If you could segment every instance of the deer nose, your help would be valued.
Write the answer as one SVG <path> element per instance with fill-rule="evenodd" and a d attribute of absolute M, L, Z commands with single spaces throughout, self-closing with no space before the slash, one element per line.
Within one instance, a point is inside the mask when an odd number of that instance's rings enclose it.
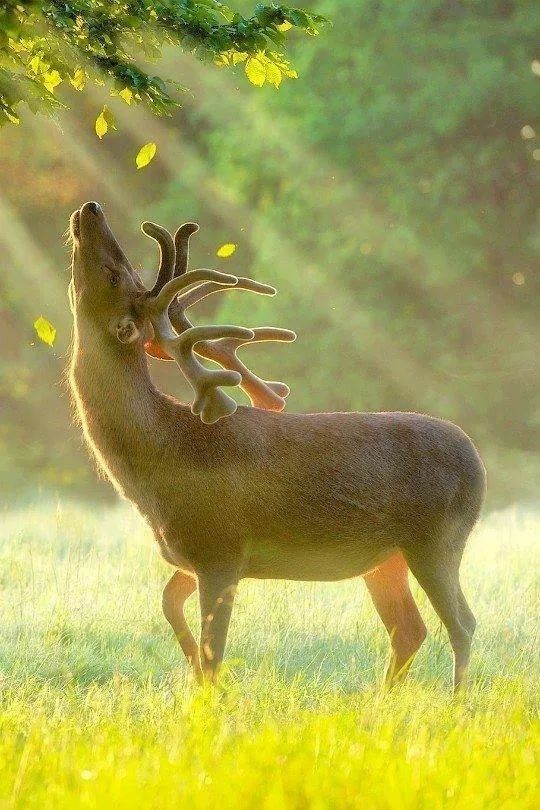
<path fill-rule="evenodd" d="M 87 207 L 92 213 L 96 215 L 102 211 L 101 207 L 98 202 L 93 201 L 88 203 L 87 202 Z"/>

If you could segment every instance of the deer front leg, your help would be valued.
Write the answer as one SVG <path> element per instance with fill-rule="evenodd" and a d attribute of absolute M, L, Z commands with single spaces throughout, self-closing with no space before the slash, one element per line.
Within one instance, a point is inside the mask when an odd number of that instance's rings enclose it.
<path fill-rule="evenodd" d="M 163 592 L 162 603 L 163 611 L 166 618 L 171 625 L 179 642 L 180 646 L 192 668 L 197 682 L 201 683 L 203 678 L 198 645 L 188 625 L 184 615 L 184 605 L 186 601 L 195 591 L 197 587 L 196 577 L 178 569 L 166 585 Z"/>
<path fill-rule="evenodd" d="M 200 605 L 201 613 L 201 632 L 200 653 L 202 669 L 205 677 L 211 682 L 215 682 L 224 654 L 228 630 L 238 579 L 236 571 L 226 570 L 210 570 L 203 573 L 198 572 Z"/>

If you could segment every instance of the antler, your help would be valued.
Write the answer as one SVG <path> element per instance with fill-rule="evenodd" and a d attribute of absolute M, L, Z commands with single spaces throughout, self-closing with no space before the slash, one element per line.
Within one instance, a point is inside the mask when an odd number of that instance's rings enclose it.
<path fill-rule="evenodd" d="M 236 354 L 237 349 L 244 345 L 264 341 L 293 342 L 296 338 L 295 333 L 289 330 L 276 328 L 255 329 L 255 338 L 241 343 L 205 342 L 198 345 L 197 352 L 200 356 L 213 361 L 225 368 L 242 374 L 240 386 L 249 398 L 253 406 L 276 411 L 282 411 L 286 404 L 285 399 L 291 391 L 284 383 L 263 380 L 248 369 Z M 187 309 L 207 297 L 228 287 L 211 283 L 206 283 L 182 295 L 171 303 L 169 315 L 174 328 L 179 332 L 193 325 L 185 313 Z M 190 236 L 199 229 L 192 223 L 186 223 L 177 230 L 174 238 L 177 254 L 175 276 L 186 271 Z M 234 288 L 246 290 L 262 295 L 276 295 L 276 288 L 241 276 Z M 179 269 L 178 256 L 186 257 L 183 269 Z"/>
<path fill-rule="evenodd" d="M 264 295 L 275 295 L 275 288 L 248 278 L 238 278 L 235 284 L 224 282 L 227 274 L 207 275 L 204 282 L 192 290 L 176 295 L 185 286 L 173 287 L 172 283 L 182 278 L 191 278 L 190 284 L 203 278 L 193 278 L 193 272 L 213 274 L 217 271 L 204 270 L 187 272 L 189 253 L 189 238 L 199 230 L 195 223 L 186 223 L 178 228 L 173 239 L 165 229 L 151 223 L 144 223 L 143 231 L 160 244 L 161 259 L 158 277 L 151 293 L 161 298 L 159 284 L 169 301 L 168 310 L 169 331 L 172 327 L 179 336 L 195 328 L 186 315 L 185 310 L 212 294 L 231 287 L 243 289 Z M 296 339 L 295 333 L 289 330 L 264 327 L 253 330 L 243 330 L 243 334 L 230 332 L 203 336 L 198 332 L 196 353 L 221 365 L 231 376 L 225 378 L 236 382 L 216 383 L 216 385 L 240 385 L 255 406 L 270 410 L 281 411 L 285 406 L 285 399 L 291 390 L 283 383 L 263 380 L 248 369 L 236 354 L 238 348 L 251 343 L 271 341 L 290 342 Z M 162 338 L 164 324 L 162 320 L 156 332 L 160 348 L 173 357 L 167 358 L 167 354 L 158 354 L 163 359 L 178 359 L 176 347 L 174 354 L 169 349 L 171 337 Z M 181 369 L 185 372 L 187 366 L 192 377 L 202 369 L 208 373 L 192 354 L 187 365 L 183 353 Z M 235 412 L 236 405 L 230 397 L 219 391 L 223 412 L 215 418 Z M 212 406 L 206 410 L 207 415 L 215 415 L 219 410 L 212 398 Z M 237 327 L 221 327 L 229 330 Z M 175 291 L 169 299 L 169 293 Z"/>
<path fill-rule="evenodd" d="M 188 222 L 180 226 L 175 233 L 174 240 L 176 255 L 173 276 L 183 275 L 187 270 L 189 261 L 189 240 L 192 235 L 198 232 L 199 228 L 198 223 Z"/>
<path fill-rule="evenodd" d="M 224 337 L 211 343 L 201 344 L 198 349 L 198 353 L 207 358 L 219 363 L 222 367 L 234 370 L 241 375 L 241 387 L 249 397 L 253 406 L 268 410 L 281 411 L 285 405 L 285 398 L 290 394 L 290 389 L 286 384 L 276 381 L 264 381 L 249 369 L 240 359 L 236 353 L 239 348 L 256 343 L 273 341 L 284 342 L 293 342 L 296 338 L 296 334 L 291 330 L 269 327 L 261 327 L 252 329 L 253 337 L 249 340 Z"/>
<path fill-rule="evenodd" d="M 162 288 L 172 277 L 172 268 L 175 262 L 175 245 L 170 233 L 163 227 L 148 221 L 141 223 L 141 229 L 146 235 L 155 240 L 158 244 L 160 252 L 160 263 L 157 278 L 150 292 L 151 296 L 157 294 Z"/>
<path fill-rule="evenodd" d="M 236 411 L 237 403 L 224 392 L 220 390 L 219 386 L 237 386 L 241 381 L 241 373 L 229 370 L 207 370 L 194 355 L 194 346 L 202 341 L 218 339 L 248 341 L 255 337 L 252 330 L 234 326 L 213 326 L 191 327 L 178 336 L 173 329 L 168 314 L 169 304 L 179 291 L 194 283 L 208 280 L 218 284 L 229 285 L 236 285 L 236 277 L 211 270 L 195 270 L 168 281 L 156 295 L 148 294 L 144 301 L 143 312 L 151 320 L 157 339 L 170 356 L 175 359 L 196 394 L 191 407 L 192 414 L 199 415 L 204 424 L 212 424 L 222 417 L 230 415 Z"/>

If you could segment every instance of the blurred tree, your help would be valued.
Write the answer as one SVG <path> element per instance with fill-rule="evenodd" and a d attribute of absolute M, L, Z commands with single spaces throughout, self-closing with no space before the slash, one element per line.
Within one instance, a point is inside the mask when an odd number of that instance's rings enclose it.
<path fill-rule="evenodd" d="M 141 0 L 56 0 L 6 0 L 0 10 L 0 123 L 19 123 L 18 104 L 24 100 L 32 111 L 53 112 L 66 105 L 55 95 L 55 89 L 64 82 L 83 92 L 88 80 L 109 85 L 113 94 L 120 96 L 127 104 L 143 101 L 158 115 L 168 114 L 178 104 L 169 93 L 174 84 L 152 75 L 139 63 L 159 58 L 165 45 L 176 45 L 205 61 L 214 61 L 221 66 L 245 63 L 245 74 L 253 84 L 259 85 L 267 81 L 277 87 L 283 78 L 296 76 L 285 57 L 285 31 L 293 26 L 314 35 L 324 20 L 320 15 L 276 4 L 258 4 L 252 16 L 244 18 L 217 0 L 159 0 L 153 3 Z"/>
<path fill-rule="evenodd" d="M 0 233 L 5 249 L 0 281 L 0 489 L 23 492 L 28 485 L 96 495 L 96 482 L 75 431 L 69 432 L 67 402 L 57 381 L 68 349 L 70 318 L 65 293 L 69 272 L 60 239 L 70 211 L 86 199 L 100 199 L 129 257 L 143 263 L 149 281 L 156 261 L 151 244 L 138 233 L 140 219 L 152 218 L 174 229 L 183 219 L 199 219 L 202 228 L 193 245 L 192 266 L 212 266 L 277 284 L 279 297 L 269 300 L 235 291 L 210 297 L 192 315 L 251 325 L 273 324 L 294 328 L 300 336 L 295 345 L 251 350 L 250 361 L 266 378 L 283 379 L 293 387 L 287 410 L 421 410 L 455 420 L 476 440 L 487 462 L 491 505 L 535 497 L 538 350 L 537 235 L 534 194 L 538 157 L 535 87 L 540 66 L 536 61 L 532 3 L 430 0 L 314 0 L 313 5 L 333 19 L 333 29 L 319 39 L 291 38 L 289 54 L 305 80 L 282 87 L 279 94 L 254 90 L 228 71 L 209 68 L 190 55 L 172 51 L 162 65 L 168 75 L 188 75 L 193 93 L 185 95 L 182 111 L 170 120 L 153 117 L 145 109 L 116 104 L 123 138 L 98 141 L 89 125 L 97 104 L 91 91 L 82 95 L 76 109 L 64 112 L 62 136 L 48 120 L 30 116 L 24 130 L 4 129 L 0 181 Z M 152 178 L 133 170 L 133 153 L 143 131 L 163 146 L 152 165 Z M 159 386 L 182 397 L 190 395 L 177 372 L 164 363 L 151 367 Z M 35 339 L 32 324 L 41 313 L 59 329 L 53 349 Z M 231 258 L 217 258 L 215 249 L 228 242 L 239 245 Z M 249 1 L 237 0 L 241 12 Z"/>
<path fill-rule="evenodd" d="M 534 7 L 532 3 L 430 0 L 374 3 L 370 0 L 327 1 L 319 7 L 333 18 L 333 31 L 307 48 L 295 42 L 294 61 L 310 80 L 279 94 L 250 96 L 234 91 L 224 75 L 205 73 L 183 112 L 184 127 L 201 162 L 189 161 L 190 173 L 176 178 L 159 207 L 166 221 L 180 203 L 187 216 L 224 218 L 216 238 L 240 243 L 231 270 L 277 284 L 282 294 L 272 302 L 230 292 L 219 297 L 219 320 L 254 325 L 269 322 L 298 330 L 296 346 L 265 351 L 268 376 L 282 378 L 292 385 L 291 408 L 303 409 L 422 410 L 457 421 L 477 440 L 489 463 L 492 498 L 524 497 L 533 487 L 516 471 L 530 465 L 539 430 L 533 392 L 538 365 L 536 276 L 537 252 L 535 177 L 538 165 L 536 83 Z M 227 98 L 228 126 L 221 127 L 214 97 Z"/>

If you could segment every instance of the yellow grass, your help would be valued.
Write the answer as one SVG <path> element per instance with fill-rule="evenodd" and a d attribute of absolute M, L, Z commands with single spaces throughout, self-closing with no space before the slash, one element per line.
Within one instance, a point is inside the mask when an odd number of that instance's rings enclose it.
<path fill-rule="evenodd" d="M 446 637 L 421 591 L 418 596 L 431 633 L 405 685 L 386 695 L 379 689 L 388 643 L 360 580 L 334 584 L 242 583 L 233 617 L 222 689 L 211 692 L 196 691 L 160 609 L 160 592 L 168 573 L 140 519 L 124 505 L 112 510 L 65 504 L 45 504 L 3 515 L 0 546 L 0 807 L 65 808 L 291 808 L 531 808 L 539 806 L 537 697 L 539 661 L 537 596 L 539 516 L 515 509 L 486 519 L 472 536 L 463 567 L 464 589 L 479 621 L 468 692 L 452 701 L 450 691 L 451 661 Z M 198 619 L 195 601 L 188 611 L 193 624 Z"/>

